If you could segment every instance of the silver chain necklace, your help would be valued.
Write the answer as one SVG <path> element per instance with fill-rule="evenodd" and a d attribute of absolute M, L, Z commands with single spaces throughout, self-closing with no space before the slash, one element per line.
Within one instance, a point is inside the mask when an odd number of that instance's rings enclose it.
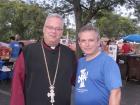
<path fill-rule="evenodd" d="M 60 48 L 59 46 L 59 50 L 57 62 L 56 69 L 54 77 L 53 82 L 51 82 L 50 75 L 47 62 L 45 53 L 43 45 L 43 41 L 42 40 L 41 45 L 43 54 L 46 68 L 48 78 L 49 82 L 50 87 L 49 85 L 50 90 L 47 94 L 47 96 L 51 98 L 50 101 L 52 105 L 55 105 L 53 103 L 55 102 L 54 98 L 55 94 L 54 88 L 55 88 L 54 84 L 55 86 L 55 83 L 58 70 L 58 68 L 60 60 Z"/>

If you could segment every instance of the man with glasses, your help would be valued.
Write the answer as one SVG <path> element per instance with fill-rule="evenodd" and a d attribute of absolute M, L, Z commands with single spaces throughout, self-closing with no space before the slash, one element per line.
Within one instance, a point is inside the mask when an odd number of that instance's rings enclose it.
<path fill-rule="evenodd" d="M 14 68 L 14 75 L 12 85 L 12 91 L 10 105 L 70 105 L 71 88 L 71 84 L 70 81 L 72 76 L 75 75 L 76 65 L 76 58 L 74 53 L 72 50 L 65 46 L 60 44 L 60 39 L 63 33 L 64 22 L 62 17 L 60 15 L 56 14 L 50 14 L 46 19 L 43 29 L 43 38 L 44 39 L 39 42 L 29 45 L 25 47 L 17 60 L 17 61 Z"/>

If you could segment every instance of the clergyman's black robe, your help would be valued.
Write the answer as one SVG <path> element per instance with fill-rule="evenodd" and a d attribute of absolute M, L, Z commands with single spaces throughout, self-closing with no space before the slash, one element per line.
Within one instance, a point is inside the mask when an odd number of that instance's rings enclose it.
<path fill-rule="evenodd" d="M 30 45 L 26 47 L 20 55 L 15 65 L 14 70 L 14 75 L 12 85 L 12 93 L 11 98 L 10 105 L 51 105 L 50 101 L 50 97 L 47 96 L 47 94 L 50 90 L 49 89 L 49 83 L 44 59 L 43 54 L 41 47 L 41 43 L 39 42 Z M 76 69 L 76 58 L 74 52 L 65 46 L 60 44 L 53 50 L 48 47 L 48 46 L 44 44 L 44 47 L 49 70 L 51 79 L 51 83 L 53 81 L 55 72 L 56 70 L 56 66 L 58 57 L 59 47 L 61 50 L 60 60 L 59 64 L 58 71 L 56 79 L 55 88 L 55 101 L 54 105 L 70 105 L 71 89 L 71 82 L 70 82 L 72 75 L 75 75 Z"/>

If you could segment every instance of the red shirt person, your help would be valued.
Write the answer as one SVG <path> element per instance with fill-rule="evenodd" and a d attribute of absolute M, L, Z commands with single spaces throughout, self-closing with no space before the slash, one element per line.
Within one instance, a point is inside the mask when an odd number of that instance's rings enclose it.
<path fill-rule="evenodd" d="M 130 45 L 130 44 L 125 41 L 124 40 L 124 44 L 122 46 L 121 52 L 125 54 L 130 53 L 132 50 L 131 46 Z"/>

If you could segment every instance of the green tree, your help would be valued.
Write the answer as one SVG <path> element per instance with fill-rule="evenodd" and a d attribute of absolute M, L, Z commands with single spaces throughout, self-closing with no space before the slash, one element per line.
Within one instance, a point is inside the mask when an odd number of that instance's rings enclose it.
<path fill-rule="evenodd" d="M 27 39 L 32 38 L 36 38 L 40 37 L 41 34 L 42 36 L 42 29 L 45 18 L 47 14 L 46 13 L 44 9 L 37 4 L 28 4 L 18 0 L 19 1 L 11 1 L 1 2 L 0 5 L 0 35 L 5 35 L 2 37 L 7 37 L 11 35 L 19 34 L 22 38 Z"/>
<path fill-rule="evenodd" d="M 57 12 L 65 15 L 70 14 L 74 14 L 75 16 L 76 27 L 77 31 L 78 31 L 80 27 L 88 23 L 91 19 L 95 19 L 100 16 L 101 16 L 102 11 L 101 13 L 101 11 L 105 10 L 109 11 L 113 11 L 114 7 L 116 7 L 118 5 L 122 5 L 126 3 L 129 4 L 135 3 L 131 1 L 136 1 L 137 0 L 133 0 L 129 1 L 131 0 L 85 0 L 87 1 L 83 0 L 60 0 L 56 1 L 52 0 L 49 0 L 49 2 L 47 2 L 44 0 L 43 4 L 47 3 L 46 4 L 46 8 L 48 9 L 52 9 L 49 11 L 53 12 Z"/>
<path fill-rule="evenodd" d="M 102 36 L 104 36 L 104 35 L 111 38 L 112 37 L 118 38 L 119 37 L 123 35 L 134 33 L 137 31 L 136 25 L 137 26 L 132 20 L 124 17 L 119 16 L 121 15 L 112 14 L 114 13 L 104 12 L 104 16 L 98 19 L 97 20 L 96 24 L 99 28 Z"/>

